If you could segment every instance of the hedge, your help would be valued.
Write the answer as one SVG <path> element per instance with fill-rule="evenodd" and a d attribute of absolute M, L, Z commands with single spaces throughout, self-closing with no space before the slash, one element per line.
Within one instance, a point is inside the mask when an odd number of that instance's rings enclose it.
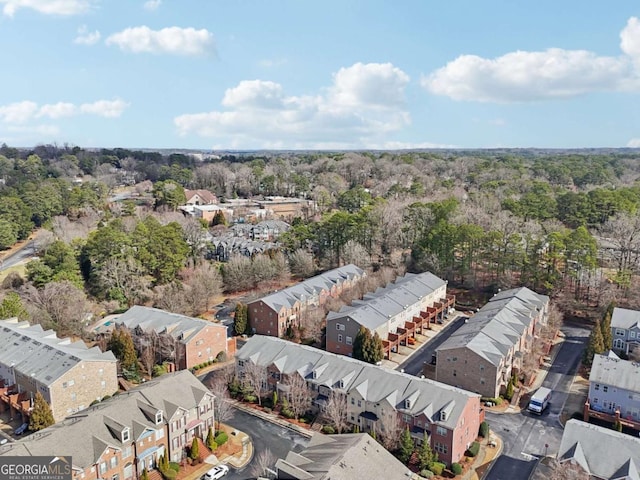
<path fill-rule="evenodd" d="M 431 479 L 434 475 L 434 474 L 432 471 L 425 469 L 420 472 L 420 476 L 423 477 L 427 479 Z"/>
<path fill-rule="evenodd" d="M 220 432 L 215 438 L 215 442 L 218 446 L 222 445 L 228 441 L 228 434 L 225 432 Z"/>
<path fill-rule="evenodd" d="M 180 470 L 180 464 L 176 462 L 169 462 L 169 468 L 177 472 Z"/>
<path fill-rule="evenodd" d="M 459 463 L 455 462 L 451 464 L 451 470 L 454 475 L 459 475 L 462 473 L 463 469 L 461 465 Z"/>
<path fill-rule="evenodd" d="M 440 476 L 444 470 L 446 466 L 445 464 L 439 462 L 435 462 L 431 465 L 430 469 L 434 474 Z"/>
<path fill-rule="evenodd" d="M 474 457 L 478 454 L 480 446 L 480 444 L 476 441 L 474 441 L 466 451 L 466 455 L 470 457 Z"/>
<path fill-rule="evenodd" d="M 488 437 L 489 433 L 489 426 L 487 422 L 485 421 L 484 421 L 480 424 L 479 429 L 479 436 L 483 438 L 484 438 Z"/>
<path fill-rule="evenodd" d="M 329 425 L 324 425 L 322 428 L 322 433 L 327 434 L 334 434 L 335 432 L 335 430 L 333 426 Z"/>

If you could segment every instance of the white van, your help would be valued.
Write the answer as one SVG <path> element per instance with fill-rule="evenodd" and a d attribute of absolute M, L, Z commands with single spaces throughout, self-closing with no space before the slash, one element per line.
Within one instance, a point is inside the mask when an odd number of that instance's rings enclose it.
<path fill-rule="evenodd" d="M 548 388 L 544 387 L 540 387 L 533 395 L 530 400 L 528 407 L 529 411 L 536 414 L 542 414 L 549 404 L 552 392 L 552 390 Z"/>

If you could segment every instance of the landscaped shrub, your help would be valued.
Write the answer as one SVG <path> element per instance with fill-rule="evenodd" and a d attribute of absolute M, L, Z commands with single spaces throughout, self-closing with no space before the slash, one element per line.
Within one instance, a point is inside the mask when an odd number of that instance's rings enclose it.
<path fill-rule="evenodd" d="M 225 432 L 221 432 L 217 434 L 215 438 L 215 442 L 219 447 L 228 441 L 228 434 Z"/>
<path fill-rule="evenodd" d="M 479 436 L 483 438 L 487 438 L 489 434 L 489 426 L 487 422 L 485 421 L 484 421 L 480 424 L 479 429 Z"/>
<path fill-rule="evenodd" d="M 461 474 L 463 470 L 462 466 L 458 463 L 453 462 L 451 466 L 451 470 L 454 475 L 459 475 Z"/>
<path fill-rule="evenodd" d="M 169 462 L 169 468 L 177 472 L 180 470 L 180 464 L 176 462 Z"/>
<path fill-rule="evenodd" d="M 294 413 L 291 409 L 282 407 L 284 408 L 281 409 L 281 413 L 285 418 L 290 419 L 294 418 L 295 414 Z"/>
<path fill-rule="evenodd" d="M 333 426 L 329 425 L 324 425 L 322 428 L 322 433 L 327 434 L 334 434 L 335 432 L 335 430 Z"/>
<path fill-rule="evenodd" d="M 165 365 L 154 365 L 153 368 L 153 377 L 157 377 L 163 375 L 167 373 L 167 369 Z"/>
<path fill-rule="evenodd" d="M 106 396 L 102 397 L 102 401 L 104 401 L 112 397 L 110 396 L 112 395 L 104 395 Z"/>
<path fill-rule="evenodd" d="M 425 469 L 420 472 L 420 476 L 423 477 L 427 479 L 431 479 L 434 475 L 434 474 L 432 471 Z"/>
<path fill-rule="evenodd" d="M 164 479 L 165 480 L 175 480 L 177 476 L 177 471 L 174 470 L 169 468 L 161 468 L 160 471 L 161 474 Z"/>
<path fill-rule="evenodd" d="M 440 476 L 444 470 L 446 466 L 445 464 L 438 462 L 434 462 L 430 468 L 431 471 L 436 475 Z"/>
<path fill-rule="evenodd" d="M 216 359 L 219 362 L 223 362 L 227 361 L 227 356 L 225 352 L 223 351 L 222 351 L 217 354 Z"/>
<path fill-rule="evenodd" d="M 480 446 L 480 444 L 476 441 L 474 441 L 470 446 L 465 453 L 466 455 L 470 457 L 474 457 L 478 454 Z"/>
<path fill-rule="evenodd" d="M 244 395 L 244 401 L 248 402 L 249 403 L 256 403 L 257 401 L 257 396 L 252 394 L 247 394 L 249 395 Z"/>

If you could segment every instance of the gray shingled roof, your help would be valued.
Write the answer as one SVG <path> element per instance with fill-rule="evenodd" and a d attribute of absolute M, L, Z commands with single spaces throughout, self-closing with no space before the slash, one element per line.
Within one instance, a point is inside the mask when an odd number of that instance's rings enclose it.
<path fill-rule="evenodd" d="M 32 377 L 41 384 L 50 385 L 73 367 L 81 362 L 99 361 L 116 362 L 116 359 L 112 352 L 102 352 L 98 347 L 88 348 L 84 342 L 80 341 L 73 342 L 69 339 L 59 339 L 53 330 L 44 331 L 40 325 L 31 325 L 27 322 L 20 322 L 16 319 L 0 320 L 0 363 L 7 366 L 13 365 L 15 370 L 26 376 Z"/>
<path fill-rule="evenodd" d="M 640 363 L 620 359 L 605 355 L 595 354 L 589 378 L 590 382 L 608 385 L 634 392 L 640 392 Z"/>
<path fill-rule="evenodd" d="M 160 427 L 155 425 L 155 411 L 163 411 L 163 426 L 177 408 L 190 409 L 198 404 L 204 395 L 210 395 L 207 388 L 189 371 L 180 371 L 159 377 L 127 392 L 122 393 L 71 416 L 60 422 L 39 432 L 31 434 L 24 440 L 0 446 L 0 456 L 14 455 L 27 456 L 71 455 L 75 467 L 84 469 L 94 464 L 107 447 L 123 448 L 118 426 L 129 427 L 132 442 L 148 429 L 155 430 Z M 167 409 L 167 404 L 173 405 L 171 409 Z"/>
<path fill-rule="evenodd" d="M 353 264 L 350 264 L 339 268 L 331 270 L 284 289 L 251 302 L 248 304 L 261 301 L 278 313 L 283 308 L 291 308 L 298 301 L 305 304 L 309 298 L 317 295 L 324 290 L 328 290 L 335 285 L 341 285 L 344 281 L 363 276 L 364 271 Z"/>
<path fill-rule="evenodd" d="M 299 373 L 309 381 L 321 385 L 337 388 L 342 379 L 344 391 L 357 390 L 367 401 L 378 402 L 385 399 L 398 410 L 406 411 L 410 415 L 426 414 L 429 419 L 451 429 L 455 427 L 469 399 L 479 395 L 445 384 L 368 364 L 348 357 L 293 343 L 274 337 L 255 335 L 236 353 L 236 360 L 249 360 L 256 364 L 266 367 L 273 364 L 284 374 Z M 439 421 L 439 414 L 444 409 L 448 414 L 445 421 Z M 412 400 L 410 408 L 405 409 L 405 399 L 410 397 Z"/>
<path fill-rule="evenodd" d="M 349 306 L 342 307 L 339 312 L 328 312 L 327 321 L 339 319 L 348 318 L 372 331 L 387 323 L 390 319 L 429 294 L 446 284 L 446 282 L 429 272 L 425 272 L 421 274 L 413 274 L 409 273 L 397 279 L 383 288 L 379 288 L 374 292 L 367 293 L 362 300 L 356 300 Z"/>
<path fill-rule="evenodd" d="M 568 460 L 573 460 L 592 476 L 605 479 L 624 478 L 635 480 L 640 480 L 638 473 L 640 469 L 640 439 L 606 428 L 601 427 L 577 420 L 571 419 L 566 423 L 557 457 L 559 461 Z"/>
<path fill-rule="evenodd" d="M 611 320 L 611 327 L 614 328 L 630 329 L 637 325 L 640 329 L 640 311 L 633 310 L 615 307 L 613 312 Z"/>
<path fill-rule="evenodd" d="M 533 317 L 537 316 L 537 310 L 542 308 L 549 302 L 549 297 L 534 292 L 525 287 L 507 290 L 496 295 L 471 318 L 437 348 L 437 352 L 464 347 L 468 348 L 494 365 L 499 365 L 501 360 L 515 344 L 519 342 L 523 332 L 528 328 Z"/>
<path fill-rule="evenodd" d="M 226 337 L 226 327 L 221 325 L 204 320 L 177 314 L 154 308 L 139 306 L 133 306 L 120 316 L 113 318 L 112 322 L 123 325 L 132 330 L 138 327 L 144 332 L 149 332 L 154 331 L 159 334 L 166 333 L 177 339 L 186 343 L 194 335 L 206 327 L 216 327 L 224 329 Z"/>
<path fill-rule="evenodd" d="M 279 459 L 276 464 L 277 470 L 291 478 L 302 480 L 351 480 L 356 478 L 371 479 L 383 477 L 387 480 L 405 480 L 411 476 L 411 472 L 405 466 L 368 434 L 355 434 L 327 435 L 315 434 L 310 441 L 306 449 L 300 453 L 288 452 L 286 459 Z"/>

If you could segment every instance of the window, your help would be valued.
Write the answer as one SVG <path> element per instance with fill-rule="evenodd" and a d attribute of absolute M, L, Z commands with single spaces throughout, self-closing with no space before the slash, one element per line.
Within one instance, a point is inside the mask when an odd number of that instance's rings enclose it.
<path fill-rule="evenodd" d="M 448 430 L 447 429 L 440 426 L 438 426 L 437 429 L 437 434 L 441 436 L 446 436 L 448 432 Z"/>
<path fill-rule="evenodd" d="M 123 443 L 131 441 L 130 440 L 130 430 L 127 428 L 125 428 L 122 432 L 121 438 Z"/>
<path fill-rule="evenodd" d="M 204 339 L 200 339 L 196 341 L 196 346 L 202 345 L 204 343 Z"/>
<path fill-rule="evenodd" d="M 348 345 L 352 345 L 352 337 L 350 336 L 346 336 L 346 344 Z"/>
<path fill-rule="evenodd" d="M 104 389 L 106 388 L 106 381 L 102 380 L 104 381 L 101 381 L 101 388 Z"/>
<path fill-rule="evenodd" d="M 354 405 L 355 405 L 355 401 L 354 397 L 351 397 L 351 404 Z"/>
<path fill-rule="evenodd" d="M 618 336 L 625 336 L 625 331 L 624 329 L 616 328 L 615 335 Z"/>
<path fill-rule="evenodd" d="M 485 383 L 485 378 L 481 377 L 480 380 L 480 382 L 483 386 Z"/>
<path fill-rule="evenodd" d="M 336 323 L 336 330 L 341 330 L 341 327 L 342 325 L 338 323 Z"/>
<path fill-rule="evenodd" d="M 598 404 L 598 398 L 594 398 L 593 403 L 594 404 Z"/>
<path fill-rule="evenodd" d="M 342 343 L 341 342 L 343 341 L 343 337 L 342 334 L 338 334 L 338 342 Z"/>
<path fill-rule="evenodd" d="M 68 385 L 69 387 L 74 385 L 75 383 L 73 379 L 71 381 L 70 379 L 67 383 L 67 387 Z"/>
<path fill-rule="evenodd" d="M 456 375 L 457 377 L 457 372 L 454 368 L 453 373 L 454 378 Z"/>
<path fill-rule="evenodd" d="M 484 365 L 480 365 L 480 371 L 484 371 Z"/>
<path fill-rule="evenodd" d="M 603 392 L 607 393 L 608 391 L 608 386 L 603 386 Z"/>
<path fill-rule="evenodd" d="M 631 338 L 635 338 L 636 336 L 636 335 L 635 331 L 630 331 L 629 336 Z"/>
<path fill-rule="evenodd" d="M 160 439 L 164 438 L 164 428 L 160 428 L 156 430 L 155 435 L 156 441 Z"/>
<path fill-rule="evenodd" d="M 130 445 L 123 448 L 122 455 L 123 458 L 127 458 L 131 456 L 132 454 L 132 448 Z"/>
<path fill-rule="evenodd" d="M 600 388 L 600 384 L 595 384 L 595 389 L 597 392 Z"/>
<path fill-rule="evenodd" d="M 102 475 L 106 473 L 107 469 L 107 463 L 105 462 L 101 462 L 100 465 L 99 470 L 100 468 L 100 474 Z"/>
<path fill-rule="evenodd" d="M 403 414 L 402 418 L 405 423 L 410 424 L 412 419 L 411 415 Z"/>
<path fill-rule="evenodd" d="M 448 449 L 447 445 L 439 442 L 436 442 L 434 448 L 437 452 L 445 454 L 447 453 Z"/>
<path fill-rule="evenodd" d="M 71 400 L 75 402 L 76 401 L 77 397 L 76 393 L 71 393 Z"/>
<path fill-rule="evenodd" d="M 100 376 L 103 375 L 104 369 L 102 368 L 101 367 L 98 371 L 98 373 Z"/>
<path fill-rule="evenodd" d="M 116 467 L 117 465 L 117 457 L 114 455 L 110 460 L 110 469 L 112 469 Z"/>
<path fill-rule="evenodd" d="M 357 403 L 358 407 L 361 407 L 361 400 L 358 400 Z"/>

